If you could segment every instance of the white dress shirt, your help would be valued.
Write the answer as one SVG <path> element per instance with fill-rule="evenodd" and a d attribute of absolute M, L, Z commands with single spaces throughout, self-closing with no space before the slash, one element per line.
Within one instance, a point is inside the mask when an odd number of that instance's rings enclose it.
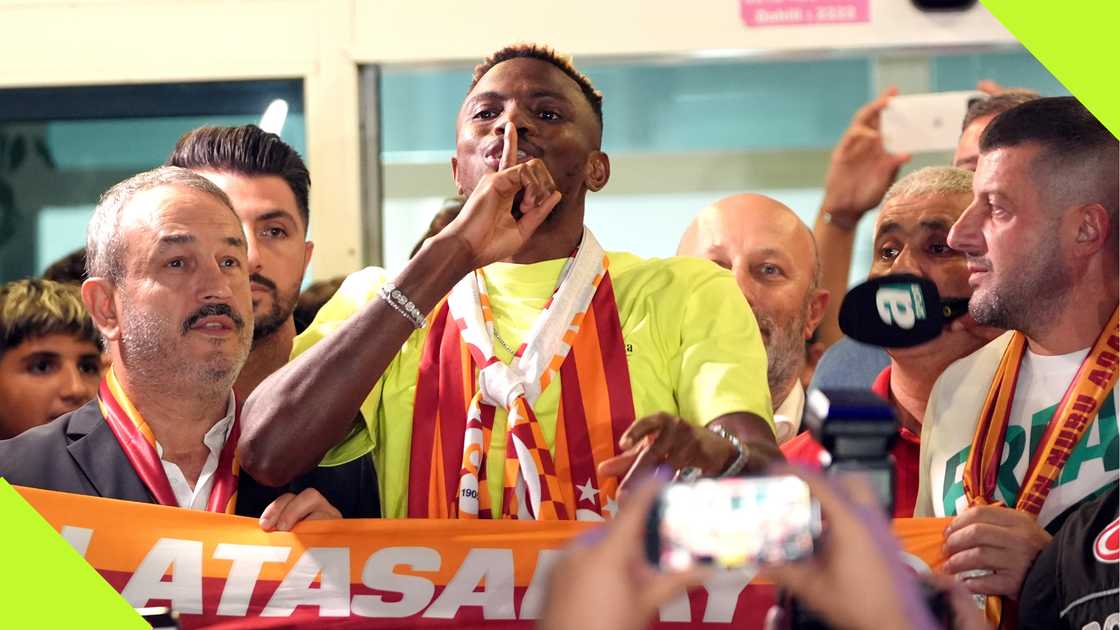
<path fill-rule="evenodd" d="M 232 428 L 236 409 L 235 399 L 231 391 L 226 416 L 217 422 L 203 437 L 203 442 L 209 450 L 209 454 L 198 478 L 193 485 L 193 489 L 178 465 L 163 459 L 163 446 L 156 442 L 156 448 L 171 488 L 180 507 L 195 510 L 206 510 L 213 485 L 214 475 L 219 463 L 220 455 Z"/>
<path fill-rule="evenodd" d="M 774 415 L 776 438 L 779 445 L 791 439 L 797 435 L 801 427 L 805 398 L 804 389 L 799 379 L 787 396 L 775 410 Z"/>

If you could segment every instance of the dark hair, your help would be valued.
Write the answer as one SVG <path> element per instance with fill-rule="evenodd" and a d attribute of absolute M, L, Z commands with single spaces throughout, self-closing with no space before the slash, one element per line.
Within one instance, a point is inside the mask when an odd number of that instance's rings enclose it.
<path fill-rule="evenodd" d="M 548 63 L 559 69 L 577 84 L 595 114 L 601 128 L 603 123 L 602 104 L 603 96 L 592 84 L 588 77 L 574 67 L 570 57 L 559 54 L 552 48 L 544 45 L 528 43 L 518 43 L 503 48 L 493 53 L 475 67 L 468 93 L 473 89 L 485 74 L 495 66 L 505 61 L 520 58 L 537 59 Z"/>
<path fill-rule="evenodd" d="M 35 339 L 54 334 L 65 334 L 102 348 L 100 336 L 82 302 L 78 289 L 73 285 L 38 279 L 24 279 L 11 282 L 0 286 L 0 355 L 30 339 Z"/>
<path fill-rule="evenodd" d="M 309 200 L 310 178 L 308 169 L 299 154 L 276 134 L 264 131 L 255 125 L 245 125 L 237 127 L 201 127 L 186 133 L 179 140 L 165 164 L 195 170 L 210 170 L 231 172 L 247 176 L 274 175 L 283 178 L 294 195 L 306 229 L 309 225 Z"/>
<path fill-rule="evenodd" d="M 1043 151 L 1035 158 L 1034 169 L 1042 172 L 1051 173 L 1061 178 L 1057 186 L 1091 193 L 1094 197 L 1092 201 L 1104 205 L 1115 222 L 1118 212 L 1118 163 L 1120 159 L 1120 141 L 1074 97 L 1052 97 L 1038 99 L 1022 104 L 999 115 L 988 125 L 980 140 L 981 153 L 1028 143 L 1040 145 Z M 1082 169 L 1075 175 L 1066 172 L 1070 168 Z"/>
<path fill-rule="evenodd" d="M 318 312 L 333 296 L 345 279 L 344 275 L 329 279 L 318 281 L 310 285 L 300 294 L 293 312 L 293 319 L 297 334 L 303 332 L 314 320 Z"/>
<path fill-rule="evenodd" d="M 415 257 L 427 239 L 439 233 L 457 217 L 467 199 L 459 196 L 445 199 L 440 209 L 432 219 L 426 232 L 414 246 L 410 253 L 409 258 Z"/>
<path fill-rule="evenodd" d="M 42 274 L 43 279 L 55 282 L 80 285 L 88 276 L 86 272 L 86 248 L 82 247 L 68 254 L 50 265 Z"/>
<path fill-rule="evenodd" d="M 976 98 L 970 101 L 962 125 L 962 131 L 979 118 L 1000 114 L 1021 104 L 1039 99 L 1040 95 L 1036 92 L 1024 89 L 1012 89 L 995 95 Z"/>

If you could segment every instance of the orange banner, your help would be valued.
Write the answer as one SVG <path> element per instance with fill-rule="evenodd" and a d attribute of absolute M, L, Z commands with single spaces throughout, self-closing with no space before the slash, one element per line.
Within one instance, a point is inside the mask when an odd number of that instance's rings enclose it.
<path fill-rule="evenodd" d="M 21 495 L 86 558 L 129 603 L 136 607 L 168 605 L 182 614 L 183 627 L 293 627 L 314 621 L 315 627 L 467 627 L 478 625 L 531 628 L 541 608 L 547 571 L 568 541 L 594 525 L 576 522 L 545 522 L 360 519 L 304 522 L 291 533 L 263 533 L 255 519 L 17 487 Z M 775 593 L 772 585 L 750 581 L 749 575 L 729 573 L 661 608 L 659 628 L 759 628 Z M 900 519 L 893 523 L 911 565 L 921 572 L 941 563 L 942 533 L 949 519 Z"/>

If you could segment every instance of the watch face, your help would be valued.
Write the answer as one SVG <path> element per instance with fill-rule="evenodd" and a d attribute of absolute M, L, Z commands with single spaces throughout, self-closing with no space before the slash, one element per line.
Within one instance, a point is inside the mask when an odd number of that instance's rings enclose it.
<path fill-rule="evenodd" d="M 923 10 L 964 10 L 974 5 L 976 0 L 912 0 L 917 7 Z"/>

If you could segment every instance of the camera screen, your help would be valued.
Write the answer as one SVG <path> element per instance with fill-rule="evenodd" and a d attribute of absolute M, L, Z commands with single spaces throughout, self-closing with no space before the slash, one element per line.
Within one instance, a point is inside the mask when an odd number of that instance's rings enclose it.
<path fill-rule="evenodd" d="M 812 552 L 814 539 L 820 532 L 819 506 L 812 498 L 806 484 L 795 476 L 703 480 L 689 484 L 672 484 L 663 491 L 658 509 L 657 529 L 660 540 L 658 562 L 663 569 L 675 571 L 684 570 L 698 563 L 727 568 L 783 563 L 805 557 Z"/>

